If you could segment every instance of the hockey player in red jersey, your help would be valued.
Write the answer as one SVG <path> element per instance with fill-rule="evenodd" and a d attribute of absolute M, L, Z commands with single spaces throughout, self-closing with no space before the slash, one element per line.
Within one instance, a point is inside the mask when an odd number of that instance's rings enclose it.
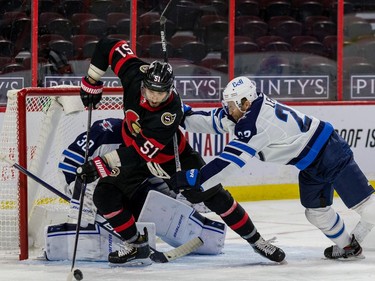
<path fill-rule="evenodd" d="M 149 64 L 138 58 L 133 52 L 126 41 L 113 39 L 103 39 L 98 42 L 86 77 L 82 77 L 81 96 L 82 102 L 86 107 L 90 103 L 97 107 L 101 99 L 103 85 L 101 79 L 110 64 L 113 71 L 120 79 L 124 90 L 123 101 L 124 116 L 122 134 L 125 145 L 101 157 L 97 157 L 87 162 L 76 171 L 78 176 L 85 175 L 87 181 L 93 181 L 99 177 L 99 181 L 94 192 L 93 200 L 98 210 L 127 243 L 127 247 L 122 251 L 113 252 L 109 256 L 109 262 L 114 263 L 127 264 L 135 262 L 142 263 L 147 259 L 150 253 L 146 232 L 143 236 L 137 231 L 133 214 L 126 208 L 142 181 L 153 175 L 168 180 L 176 171 L 173 143 L 173 137 L 177 132 L 178 148 L 182 169 L 190 169 L 203 167 L 204 162 L 200 155 L 190 147 L 182 133 L 178 128 L 183 116 L 183 108 L 181 100 L 173 85 L 174 78 L 172 68 L 168 63 L 156 61 Z M 286 257 L 283 251 L 262 238 L 245 211 L 219 183 L 207 192 L 198 192 L 194 190 L 187 191 L 182 194 L 192 203 L 204 202 L 207 207 L 221 216 L 226 224 L 251 244 L 256 252 L 273 261 L 280 262 Z"/>

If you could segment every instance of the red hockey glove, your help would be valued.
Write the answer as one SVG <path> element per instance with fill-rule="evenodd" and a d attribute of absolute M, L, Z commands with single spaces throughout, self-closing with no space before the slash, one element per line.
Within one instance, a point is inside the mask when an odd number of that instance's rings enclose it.
<path fill-rule="evenodd" d="M 77 168 L 77 176 L 81 177 L 81 178 L 85 177 L 87 183 L 90 183 L 96 180 L 96 179 L 105 177 L 111 174 L 111 171 L 101 157 L 98 156 L 91 160 L 90 160 L 81 166 Z"/>
<path fill-rule="evenodd" d="M 93 104 L 93 107 L 96 108 L 101 99 L 103 90 L 103 82 L 98 80 L 95 84 L 91 84 L 88 78 L 89 77 L 82 77 L 80 93 L 81 99 L 84 105 L 85 106 L 89 106 L 89 104 Z"/>

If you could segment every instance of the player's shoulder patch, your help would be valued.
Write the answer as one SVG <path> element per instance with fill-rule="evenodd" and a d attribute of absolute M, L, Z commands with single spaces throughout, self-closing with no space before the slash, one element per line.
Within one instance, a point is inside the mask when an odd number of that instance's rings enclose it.
<path fill-rule="evenodd" d="M 161 117 L 161 121 L 164 125 L 168 126 L 172 124 L 174 123 L 172 122 L 174 122 L 176 118 L 176 114 L 173 114 L 169 112 L 164 112 L 166 113 L 163 113 Z"/>
<path fill-rule="evenodd" d="M 99 124 L 99 125 L 103 131 L 107 131 L 108 130 L 112 132 L 113 132 L 113 126 L 111 122 L 105 119 Z"/>
<path fill-rule="evenodd" d="M 149 65 L 141 65 L 139 69 L 140 69 L 141 72 L 146 73 L 149 67 Z"/>

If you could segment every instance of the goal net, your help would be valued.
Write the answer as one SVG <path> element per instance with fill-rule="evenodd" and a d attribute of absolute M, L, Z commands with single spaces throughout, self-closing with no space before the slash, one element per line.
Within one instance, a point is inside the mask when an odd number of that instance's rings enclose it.
<path fill-rule="evenodd" d="M 87 130 L 88 111 L 83 107 L 79 94 L 79 87 L 60 87 L 56 88 L 27 88 L 20 90 L 12 90 L 8 92 L 8 101 L 6 111 L 4 115 L 0 139 L 0 155 L 21 165 L 59 191 L 65 193 L 66 184 L 63 176 L 57 167 L 63 151 L 79 134 Z M 69 204 L 33 180 L 28 178 L 4 161 L 0 161 L 0 252 L 2 256 L 12 257 L 19 255 L 19 259 L 27 259 L 29 249 L 41 248 L 44 242 L 43 231 L 45 225 L 66 222 Z M 122 88 L 106 88 L 99 108 L 92 111 L 92 123 L 97 120 L 112 117 L 122 118 Z"/>

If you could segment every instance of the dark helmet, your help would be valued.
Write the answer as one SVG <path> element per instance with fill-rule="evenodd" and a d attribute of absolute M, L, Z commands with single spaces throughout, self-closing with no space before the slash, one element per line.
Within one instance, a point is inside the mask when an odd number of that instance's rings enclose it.
<path fill-rule="evenodd" d="M 170 92 L 173 86 L 174 77 L 173 74 L 172 66 L 168 63 L 157 61 L 153 61 L 149 66 L 145 77 L 143 80 L 143 86 L 151 90 L 161 92 Z"/>

